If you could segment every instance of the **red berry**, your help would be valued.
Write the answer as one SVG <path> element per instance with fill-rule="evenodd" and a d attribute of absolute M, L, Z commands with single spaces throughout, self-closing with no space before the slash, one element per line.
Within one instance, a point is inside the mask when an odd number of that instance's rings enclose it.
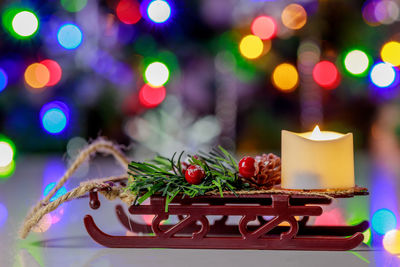
<path fill-rule="evenodd" d="M 255 159 L 252 157 L 244 157 L 240 160 L 239 165 L 239 173 L 245 178 L 250 178 L 254 176 L 255 176 L 255 170 L 256 172 L 255 163 Z"/>
<path fill-rule="evenodd" d="M 205 177 L 205 173 L 203 169 L 200 166 L 196 165 L 190 165 L 187 169 L 185 173 L 185 178 L 188 183 L 193 184 L 200 184 L 204 178 Z"/>

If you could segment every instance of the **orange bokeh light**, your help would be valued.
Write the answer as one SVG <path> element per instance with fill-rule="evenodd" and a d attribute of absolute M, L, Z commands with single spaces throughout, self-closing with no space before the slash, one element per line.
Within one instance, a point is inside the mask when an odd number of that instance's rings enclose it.
<path fill-rule="evenodd" d="M 295 30 L 301 29 L 306 23 L 307 21 L 307 14 L 305 10 L 301 5 L 297 4 L 289 4 L 289 5 L 285 7 L 281 15 L 281 18 L 283 25 L 290 29 Z"/>
<path fill-rule="evenodd" d="M 35 89 L 37 89 L 42 88 L 46 86 L 50 79 L 50 74 L 49 70 L 44 64 L 38 63 L 34 63 L 30 65 L 29 65 L 24 74 L 25 82 L 31 87 Z"/>

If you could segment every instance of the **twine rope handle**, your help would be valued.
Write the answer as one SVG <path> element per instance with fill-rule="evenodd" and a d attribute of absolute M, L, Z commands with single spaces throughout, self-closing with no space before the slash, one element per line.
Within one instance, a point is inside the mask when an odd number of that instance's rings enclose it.
<path fill-rule="evenodd" d="M 80 152 L 75 160 L 55 186 L 44 199 L 38 202 L 31 210 L 26 217 L 19 233 L 21 238 L 25 239 L 32 229 L 45 215 L 58 208 L 62 203 L 82 196 L 93 189 L 108 186 L 105 182 L 108 181 L 120 180 L 123 178 L 128 178 L 126 174 L 116 177 L 111 177 L 99 179 L 83 182 L 77 187 L 51 202 L 49 201 L 61 187 L 70 179 L 72 175 L 90 156 L 96 152 L 98 152 L 113 156 L 126 172 L 128 168 L 129 161 L 125 155 L 121 151 L 119 147 L 112 142 L 103 138 L 99 138 L 86 147 Z M 109 191 L 100 191 L 109 199 L 115 199 L 117 196 L 123 199 L 127 197 L 121 190 L 122 189 L 114 187 Z"/>

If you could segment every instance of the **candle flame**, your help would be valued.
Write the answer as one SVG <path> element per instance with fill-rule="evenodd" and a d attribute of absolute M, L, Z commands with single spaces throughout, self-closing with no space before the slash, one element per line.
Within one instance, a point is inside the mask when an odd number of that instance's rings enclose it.
<path fill-rule="evenodd" d="M 318 125 L 316 125 L 310 137 L 310 139 L 317 140 L 323 140 L 323 136 Z"/>
<path fill-rule="evenodd" d="M 317 124 L 311 134 L 309 132 L 306 138 L 311 139 L 309 140 L 322 141 L 338 139 L 344 135 L 339 133 L 334 132 L 324 131 L 322 132 L 319 127 Z"/>

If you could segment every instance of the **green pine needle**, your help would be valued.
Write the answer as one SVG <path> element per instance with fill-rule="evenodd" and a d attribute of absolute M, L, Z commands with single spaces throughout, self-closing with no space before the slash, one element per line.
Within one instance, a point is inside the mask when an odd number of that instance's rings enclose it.
<path fill-rule="evenodd" d="M 232 155 L 220 146 L 207 153 L 200 152 L 197 156 L 189 156 L 189 164 L 198 165 L 205 171 L 206 175 L 202 182 L 197 185 L 189 184 L 185 179 L 182 169 L 182 159 L 184 152 L 180 153 L 177 159 L 175 153 L 171 159 L 161 156 L 157 156 L 149 162 L 139 162 L 131 161 L 128 172 L 132 179 L 127 189 L 137 196 L 133 205 L 139 205 L 153 195 L 160 195 L 166 198 L 166 202 L 165 211 L 168 212 L 168 206 L 179 194 L 183 198 L 200 196 L 212 191 L 219 192 L 222 198 L 225 191 L 229 191 L 236 195 L 237 190 L 249 189 L 249 185 L 241 181 L 238 176 L 238 164 Z"/>

